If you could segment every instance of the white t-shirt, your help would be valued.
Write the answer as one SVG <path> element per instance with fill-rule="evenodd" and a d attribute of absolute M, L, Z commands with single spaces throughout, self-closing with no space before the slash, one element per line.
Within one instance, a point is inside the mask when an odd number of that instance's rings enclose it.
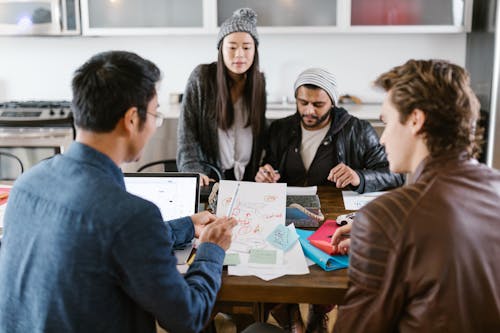
<path fill-rule="evenodd" d="M 252 154 L 253 136 L 251 126 L 244 127 L 247 119 L 243 105 L 242 98 L 241 98 L 233 105 L 235 116 L 234 122 L 231 128 L 226 131 L 218 128 L 219 154 L 222 169 L 227 170 L 233 168 L 236 180 L 240 180 L 243 179 L 245 168 L 249 162 Z"/>
<path fill-rule="evenodd" d="M 320 129 L 314 130 L 309 130 L 301 126 L 302 132 L 302 138 L 300 150 L 300 154 L 306 171 L 308 171 L 316 154 L 318 148 L 330 129 L 330 126 L 326 126 Z"/>

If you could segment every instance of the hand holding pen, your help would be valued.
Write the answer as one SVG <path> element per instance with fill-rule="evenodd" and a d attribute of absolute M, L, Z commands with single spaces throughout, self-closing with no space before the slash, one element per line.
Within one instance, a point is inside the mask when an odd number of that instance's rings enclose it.
<path fill-rule="evenodd" d="M 275 169 L 269 164 L 265 164 L 265 165 L 260 167 L 255 177 L 255 181 L 258 182 L 272 183 L 276 183 L 280 178 L 279 170 Z"/>
<path fill-rule="evenodd" d="M 231 217 L 233 212 L 234 206 L 238 196 L 240 186 L 239 182 L 236 187 L 227 211 L 226 217 L 217 218 L 214 222 L 207 224 L 201 233 L 200 238 L 200 242 L 210 242 L 214 243 L 218 245 L 225 250 L 226 250 L 230 247 L 232 239 L 232 230 L 237 224 L 236 219 Z"/>
<path fill-rule="evenodd" d="M 232 230 L 237 224 L 236 219 L 232 218 L 225 217 L 221 217 L 216 219 L 215 221 L 207 225 L 206 226 L 201 233 L 200 238 L 199 236 L 200 243 L 208 242 L 216 244 L 226 251 L 230 247 L 232 239 Z"/>

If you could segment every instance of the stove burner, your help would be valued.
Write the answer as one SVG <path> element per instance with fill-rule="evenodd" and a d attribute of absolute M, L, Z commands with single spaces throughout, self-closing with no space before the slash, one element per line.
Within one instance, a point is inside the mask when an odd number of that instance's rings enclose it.
<path fill-rule="evenodd" d="M 52 126 L 57 127 L 72 127 L 73 121 L 71 106 L 71 102 L 67 101 L 7 101 L 9 102 L 0 103 L 0 127 L 48 127 Z"/>
<path fill-rule="evenodd" d="M 10 109 L 23 108 L 71 108 L 71 101 L 8 101 L 6 102 L 0 103 L 0 108 L 7 109 L 12 108 Z"/>

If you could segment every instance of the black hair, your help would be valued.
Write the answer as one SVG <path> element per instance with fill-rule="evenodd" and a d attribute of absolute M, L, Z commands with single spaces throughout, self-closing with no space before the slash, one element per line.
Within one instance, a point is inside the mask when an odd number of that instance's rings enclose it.
<path fill-rule="evenodd" d="M 259 67 L 259 55 L 256 43 L 253 63 L 245 74 L 246 76 L 246 81 L 243 96 L 243 102 L 248 111 L 248 114 L 245 126 L 251 126 L 253 135 L 258 136 L 265 127 L 265 120 L 264 115 L 266 108 L 265 78 Z M 234 111 L 233 104 L 231 100 L 231 88 L 234 83 L 225 64 L 223 59 L 222 46 L 220 46 L 218 51 L 217 72 L 217 84 L 216 111 L 218 127 L 224 130 L 229 129 L 234 122 Z"/>
<path fill-rule="evenodd" d="M 130 107 L 137 107 L 142 127 L 146 117 L 147 105 L 156 94 L 156 84 L 161 78 L 161 73 L 158 67 L 152 62 L 141 57 L 134 53 L 123 51 L 110 51 L 96 54 L 75 71 L 72 83 L 73 98 L 72 105 L 76 127 L 95 132 L 110 132 L 115 128 L 117 123 Z"/>

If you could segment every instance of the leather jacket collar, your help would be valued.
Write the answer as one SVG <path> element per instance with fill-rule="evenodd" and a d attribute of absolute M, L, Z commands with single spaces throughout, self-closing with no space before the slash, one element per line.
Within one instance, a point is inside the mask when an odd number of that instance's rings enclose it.
<path fill-rule="evenodd" d="M 414 183 L 431 171 L 448 168 L 451 164 L 456 165 L 457 162 L 465 162 L 469 160 L 473 163 L 478 163 L 477 160 L 470 159 L 467 152 L 464 151 L 459 153 L 453 152 L 446 153 L 440 156 L 433 156 L 429 155 L 420 162 L 412 176 L 409 183 Z"/>

